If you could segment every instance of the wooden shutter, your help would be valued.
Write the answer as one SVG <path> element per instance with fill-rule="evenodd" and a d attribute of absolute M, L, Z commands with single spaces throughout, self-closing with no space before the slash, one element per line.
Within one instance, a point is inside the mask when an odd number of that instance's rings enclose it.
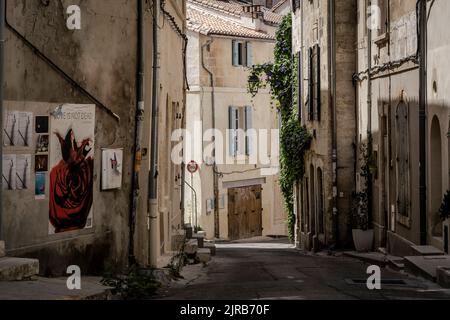
<path fill-rule="evenodd" d="M 236 108 L 230 105 L 229 110 L 229 155 L 231 156 L 235 156 L 236 154 L 236 129 L 237 131 L 236 124 Z"/>
<path fill-rule="evenodd" d="M 314 83 L 313 62 L 313 50 L 311 47 L 309 50 L 309 81 L 308 79 L 309 87 L 308 107 L 309 111 L 309 120 L 312 121 L 314 120 Z"/>
<path fill-rule="evenodd" d="M 397 107 L 396 114 L 396 133 L 397 137 L 396 142 L 397 145 L 396 150 L 397 174 L 397 201 L 398 213 L 403 216 L 409 217 L 409 189 L 410 185 L 409 180 L 409 168 L 410 164 L 409 157 L 409 135 L 408 106 L 405 102 L 401 102 Z"/>
<path fill-rule="evenodd" d="M 249 132 L 250 129 L 253 129 L 253 123 L 252 114 L 253 108 L 249 106 L 248 106 L 246 107 L 245 108 L 245 126 L 246 136 L 245 149 L 246 155 L 251 155 L 253 152 L 253 141 L 252 136 Z"/>
<path fill-rule="evenodd" d="M 251 67 L 253 66 L 252 51 L 252 43 L 250 42 L 246 42 L 246 65 L 247 67 Z"/>

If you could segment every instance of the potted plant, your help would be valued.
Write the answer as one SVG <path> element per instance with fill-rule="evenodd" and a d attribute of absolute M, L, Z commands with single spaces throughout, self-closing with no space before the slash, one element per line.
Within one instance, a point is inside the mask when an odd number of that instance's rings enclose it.
<path fill-rule="evenodd" d="M 442 204 L 439 210 L 440 216 L 442 220 L 446 220 L 450 218 L 450 191 L 449 189 L 444 197 Z"/>
<path fill-rule="evenodd" d="M 355 247 L 358 252 L 367 252 L 371 251 L 373 247 L 374 237 L 374 230 L 369 228 L 370 226 L 368 216 L 368 195 L 364 192 L 354 193 L 354 201 L 352 211 L 352 224 L 353 228 L 352 232 L 353 236 L 353 240 Z"/>
<path fill-rule="evenodd" d="M 375 162 L 370 155 L 367 145 L 361 145 L 361 176 L 365 181 L 364 187 L 361 192 L 355 193 L 353 196 L 352 215 L 353 239 L 355 247 L 358 252 L 367 252 L 372 251 L 374 239 L 374 230 L 370 228 L 369 213 L 369 209 L 370 203 L 369 198 L 370 190 L 369 186 L 371 177 L 376 166 Z"/>

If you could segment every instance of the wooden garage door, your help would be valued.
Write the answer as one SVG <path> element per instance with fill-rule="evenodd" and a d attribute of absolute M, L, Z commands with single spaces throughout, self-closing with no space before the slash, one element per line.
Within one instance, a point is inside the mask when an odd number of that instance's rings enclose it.
<path fill-rule="evenodd" d="M 234 188 L 228 190 L 228 216 L 229 236 L 230 240 L 245 239 L 260 236 L 262 236 L 262 186 L 252 186 L 250 187 Z"/>

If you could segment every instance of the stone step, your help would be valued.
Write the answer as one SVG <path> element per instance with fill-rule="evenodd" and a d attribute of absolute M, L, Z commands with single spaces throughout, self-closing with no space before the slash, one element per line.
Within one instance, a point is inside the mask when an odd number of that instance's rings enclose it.
<path fill-rule="evenodd" d="M 208 263 L 210 260 L 211 262 L 211 253 L 210 249 L 202 248 L 197 251 L 197 256 L 198 260 L 202 263 Z"/>
<path fill-rule="evenodd" d="M 444 288 L 450 289 L 450 268 L 440 267 L 438 267 L 437 272 L 437 284 Z"/>
<path fill-rule="evenodd" d="M 188 255 L 195 255 L 197 253 L 198 249 L 198 244 L 197 240 L 190 240 L 186 243 L 185 248 L 185 253 Z"/>
<path fill-rule="evenodd" d="M 193 234 L 193 227 L 189 224 L 185 224 L 184 228 L 185 230 L 185 235 L 187 239 L 191 239 Z"/>
<path fill-rule="evenodd" d="M 198 243 L 198 248 L 204 248 L 204 244 L 205 238 L 203 234 L 197 234 L 197 233 L 192 235 L 191 239 L 196 240 Z"/>
<path fill-rule="evenodd" d="M 405 259 L 401 257 L 399 257 L 387 255 L 388 266 L 397 271 L 401 271 L 404 270 L 405 266 Z"/>
<path fill-rule="evenodd" d="M 6 252 L 5 243 L 4 241 L 0 241 L 0 258 L 2 258 L 6 256 Z"/>
<path fill-rule="evenodd" d="M 413 256 L 405 257 L 405 267 L 406 271 L 429 280 L 436 282 L 437 278 L 437 270 L 439 267 L 450 268 L 450 256 L 445 256 L 439 255 L 437 256 Z"/>
<path fill-rule="evenodd" d="M 39 273 L 39 261 L 34 259 L 29 259 L 15 258 L 5 257 L 0 259 L 0 281 L 19 281 L 31 278 Z"/>
<path fill-rule="evenodd" d="M 205 243 L 204 246 L 205 249 L 209 249 L 212 256 L 215 256 L 216 254 L 216 245 L 212 243 Z"/>
<path fill-rule="evenodd" d="M 442 255 L 446 254 L 442 251 L 432 246 L 411 246 L 412 252 L 413 250 L 413 255 L 418 256 L 436 256 Z"/>

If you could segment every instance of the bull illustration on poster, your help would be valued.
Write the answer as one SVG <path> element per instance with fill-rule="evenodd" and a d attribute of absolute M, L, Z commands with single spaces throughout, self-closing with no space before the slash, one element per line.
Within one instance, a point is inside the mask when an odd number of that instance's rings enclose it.
<path fill-rule="evenodd" d="M 95 138 L 95 105 L 75 105 L 67 104 L 56 108 L 51 117 L 50 150 L 49 220 L 49 233 L 52 234 L 91 228 L 93 216 L 93 195 Z"/>

